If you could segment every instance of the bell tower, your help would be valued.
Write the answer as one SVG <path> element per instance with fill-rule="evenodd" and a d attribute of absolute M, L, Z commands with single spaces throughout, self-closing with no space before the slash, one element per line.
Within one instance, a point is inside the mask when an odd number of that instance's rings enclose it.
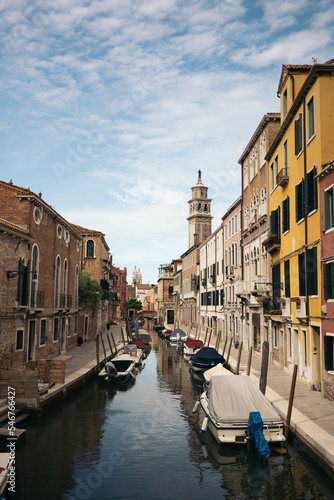
<path fill-rule="evenodd" d="M 208 188 L 203 185 L 201 177 L 202 173 L 200 169 L 198 172 L 198 179 L 197 184 L 192 188 L 192 199 L 188 201 L 189 206 L 188 229 L 188 249 L 196 244 L 200 245 L 204 241 L 211 235 L 212 229 L 211 202 L 212 200 L 207 198 Z"/>

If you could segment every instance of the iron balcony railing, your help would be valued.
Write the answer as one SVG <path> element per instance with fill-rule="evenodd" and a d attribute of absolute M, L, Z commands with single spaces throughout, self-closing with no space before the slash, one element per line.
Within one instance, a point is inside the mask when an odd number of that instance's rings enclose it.
<path fill-rule="evenodd" d="M 44 306 L 44 301 L 45 295 L 43 291 L 32 291 L 31 295 L 30 306 L 32 308 L 43 308 Z"/>

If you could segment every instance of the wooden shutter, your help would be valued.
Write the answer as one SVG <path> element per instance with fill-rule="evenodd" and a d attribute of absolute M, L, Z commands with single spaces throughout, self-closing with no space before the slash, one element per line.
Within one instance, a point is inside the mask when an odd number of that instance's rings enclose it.
<path fill-rule="evenodd" d="M 299 280 L 299 296 L 304 296 L 306 295 L 305 282 L 305 254 L 304 252 L 298 255 L 298 262 Z"/>
<path fill-rule="evenodd" d="M 332 371 L 334 367 L 333 366 L 333 341 L 334 341 L 333 337 L 329 336 L 324 336 L 324 350 L 325 366 L 325 370 L 328 371 Z"/>
<path fill-rule="evenodd" d="M 318 278 L 317 270 L 318 266 L 317 257 L 317 247 L 315 247 L 306 250 L 306 267 L 307 277 L 306 275 L 307 281 L 307 295 L 318 295 L 318 288 L 317 284 Z"/>
<path fill-rule="evenodd" d="M 321 231 L 324 232 L 326 231 L 326 216 L 325 197 L 325 192 L 321 192 L 320 199 L 321 220 Z"/>
<path fill-rule="evenodd" d="M 290 261 L 288 260 L 287 259 L 284 263 L 285 284 L 285 297 L 289 298 L 290 296 Z"/>

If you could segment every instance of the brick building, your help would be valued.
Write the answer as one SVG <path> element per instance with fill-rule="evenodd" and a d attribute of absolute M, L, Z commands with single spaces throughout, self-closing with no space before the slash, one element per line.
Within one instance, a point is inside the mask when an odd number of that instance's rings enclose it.
<path fill-rule="evenodd" d="M 0 180 L 0 211 L 1 215 L 0 234 L 1 267 L 0 292 L 0 340 L 1 366 L 5 368 L 23 366 L 26 361 L 57 355 L 77 343 L 78 329 L 78 291 L 80 260 L 80 248 L 81 238 L 75 228 L 42 199 L 42 193 L 38 195 L 27 189 Z"/>

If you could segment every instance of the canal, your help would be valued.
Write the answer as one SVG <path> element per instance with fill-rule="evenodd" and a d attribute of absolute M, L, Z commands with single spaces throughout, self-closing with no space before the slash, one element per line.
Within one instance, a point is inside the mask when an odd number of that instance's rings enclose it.
<path fill-rule="evenodd" d="M 216 499 L 229 498 L 246 499 L 333 499 L 333 482 L 297 450 L 289 446 L 286 452 L 271 457 L 265 462 L 258 459 L 255 454 L 241 447 L 222 448 L 215 443 L 208 432 L 202 435 L 199 430 L 197 415 L 191 414 L 194 403 L 201 391 L 201 385 L 190 378 L 188 365 L 175 349 L 154 334 L 153 345 L 143 367 L 130 387 L 117 387 L 93 381 L 52 411 L 27 426 L 27 440 L 16 452 L 16 494 L 7 493 L 6 499 L 43 500 L 123 500 Z"/>

